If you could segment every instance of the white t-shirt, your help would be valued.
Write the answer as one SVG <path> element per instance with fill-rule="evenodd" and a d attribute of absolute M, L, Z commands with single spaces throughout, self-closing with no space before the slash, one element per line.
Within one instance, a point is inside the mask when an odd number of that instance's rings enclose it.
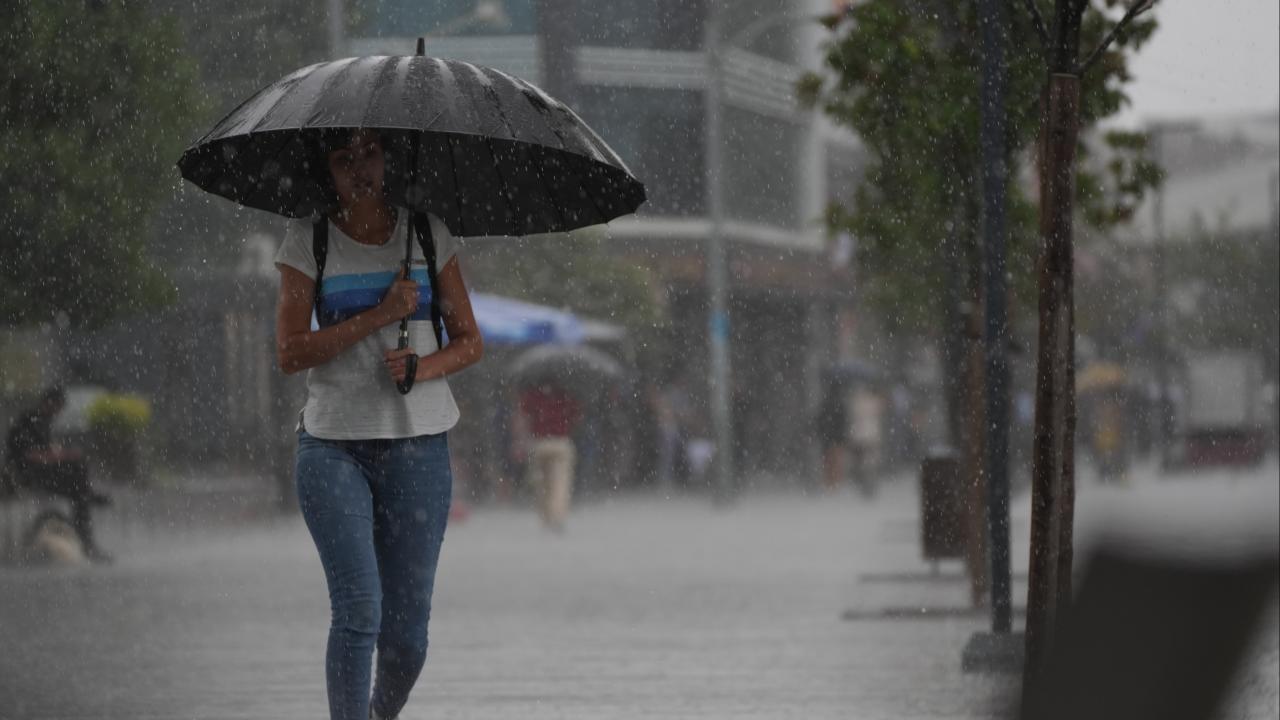
<path fill-rule="evenodd" d="M 340 440 L 405 438 L 445 432 L 456 424 L 460 413 L 444 378 L 417 382 L 408 395 L 401 395 L 385 366 L 385 351 L 397 347 L 399 322 L 384 326 L 322 365 L 310 369 L 307 376 L 308 397 L 301 418 L 307 432 L 318 438 Z M 326 261 L 315 320 L 324 328 L 379 305 L 404 261 L 409 212 L 399 208 L 397 226 L 388 241 L 379 247 L 357 243 L 330 221 Z M 409 323 L 410 346 L 422 357 L 438 350 L 430 318 L 431 291 L 421 247 L 416 238 L 412 241 L 413 261 L 411 276 L 419 285 L 419 306 Z M 274 262 L 292 267 L 314 280 L 316 275 L 311 220 L 291 221 Z M 455 243 L 444 223 L 431 214 L 429 220 L 436 251 L 438 272 L 455 256 Z"/>

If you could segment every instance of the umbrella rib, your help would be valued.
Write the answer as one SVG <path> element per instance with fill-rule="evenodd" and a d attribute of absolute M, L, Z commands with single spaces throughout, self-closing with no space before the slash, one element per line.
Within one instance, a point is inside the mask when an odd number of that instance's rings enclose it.
<path fill-rule="evenodd" d="M 458 224 L 460 225 L 458 234 L 465 237 L 466 223 L 466 216 L 464 210 L 458 177 L 458 168 L 454 156 L 456 150 L 455 143 L 455 139 L 452 135 L 448 135 L 445 139 L 449 149 L 450 160 L 448 164 L 453 180 L 452 186 L 454 190 L 452 193 L 457 210 Z"/>
<path fill-rule="evenodd" d="M 242 196 L 238 202 L 250 199 L 259 191 L 259 185 L 262 180 L 261 173 L 246 174 L 243 186 L 244 191 Z M 272 133 L 261 133 L 256 136 L 253 134 L 246 135 L 247 143 L 250 146 L 265 144 L 259 139 Z M 271 155 L 271 159 L 275 159 L 280 154 L 280 148 L 277 148 L 276 152 Z M 257 161 L 256 166 L 261 167 L 266 163 Z M 288 140 L 281 144 L 281 148 L 288 145 Z M 227 177 L 227 173 L 224 172 L 219 178 Z M 261 158 L 266 159 L 265 153 Z M 234 176 L 230 179 L 234 180 Z"/>
<path fill-rule="evenodd" d="M 551 207 L 558 217 L 561 229 L 571 229 L 563 211 L 560 206 L 557 196 L 553 191 L 552 187 L 541 163 L 534 163 L 534 167 Z M 594 206 L 594 199 L 592 203 Z"/>
<path fill-rule="evenodd" d="M 284 132 L 280 134 L 284 137 L 284 141 L 279 145 L 272 157 L 272 160 L 277 160 L 287 149 L 293 145 L 295 141 L 300 141 L 300 137 L 294 133 Z M 306 185 L 308 189 L 308 195 L 312 194 L 310 190 L 314 183 L 313 177 L 305 177 Z M 305 155 L 307 149 L 306 144 L 302 142 L 302 148 Z M 299 183 L 298 177 L 291 177 L 293 183 Z M 323 209 L 319 207 L 314 207 L 313 211 L 318 212 Z M 298 204 L 294 203 L 295 211 Z"/>
<path fill-rule="evenodd" d="M 571 146 L 565 135 L 553 120 L 550 114 L 559 110 L 555 105 L 560 104 L 536 86 L 522 79 L 511 76 L 499 70 L 494 71 L 522 90 L 525 101 L 530 104 L 545 123 L 547 128 L 557 137 L 563 150 L 568 150 Z M 536 94 L 546 109 L 545 111 L 530 100 L 529 93 Z"/>
<path fill-rule="evenodd" d="M 398 80 L 402 81 L 403 77 L 399 72 L 399 62 L 392 62 L 388 59 L 380 64 L 378 71 L 377 78 L 374 82 L 375 90 L 370 94 L 364 110 L 361 116 L 361 127 L 368 126 L 369 117 L 375 110 L 378 104 L 377 99 L 377 88 L 384 87 L 386 84 L 379 81 L 390 76 L 399 76 Z M 403 82 L 397 82 L 395 87 L 400 87 Z"/>
<path fill-rule="evenodd" d="M 599 218 L 605 223 L 609 222 L 612 218 L 608 214 L 597 201 L 595 194 L 589 183 L 580 181 L 579 184 L 587 198 L 591 203 Z M 590 163 L 594 163 L 594 160 L 589 159 L 585 160 Z"/>
<path fill-rule="evenodd" d="M 489 99 L 512 140 L 517 140 L 519 136 L 511 124 L 506 116 L 501 99 L 493 88 L 492 81 L 480 70 L 475 65 L 470 66 L 479 74 L 482 79 L 481 86 L 487 98 Z M 485 136 L 487 140 L 491 136 Z"/>
<path fill-rule="evenodd" d="M 500 194 L 515 224 L 522 231 L 516 234 L 523 237 L 526 233 L 527 225 L 516 210 L 512 204 L 508 192 L 503 192 L 501 188 L 498 194 Z M 493 138 L 486 136 L 484 138 L 485 144 L 493 161 L 494 170 L 498 177 L 501 184 L 504 188 L 508 185 L 508 181 L 504 176 L 501 169 L 498 154 L 494 152 L 492 142 Z"/>

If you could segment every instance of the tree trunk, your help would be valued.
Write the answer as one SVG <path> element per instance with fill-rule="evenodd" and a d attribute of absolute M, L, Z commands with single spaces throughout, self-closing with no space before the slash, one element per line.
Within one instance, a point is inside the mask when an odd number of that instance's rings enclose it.
<path fill-rule="evenodd" d="M 1031 548 L 1026 629 L 1027 643 L 1024 688 L 1030 688 L 1046 657 L 1061 610 L 1069 604 L 1071 593 L 1072 544 L 1074 501 L 1074 439 L 1075 413 L 1072 215 L 1073 211 L 1074 164 L 1078 133 L 1080 84 L 1078 76 L 1057 73 L 1051 77 L 1041 141 L 1041 232 L 1043 243 L 1039 265 L 1039 338 L 1033 458 Z"/>

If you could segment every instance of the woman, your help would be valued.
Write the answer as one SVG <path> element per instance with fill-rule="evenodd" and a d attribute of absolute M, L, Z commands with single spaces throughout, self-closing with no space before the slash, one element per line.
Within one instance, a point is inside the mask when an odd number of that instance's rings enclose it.
<path fill-rule="evenodd" d="M 383 193 L 384 153 L 378 134 L 371 131 L 330 131 L 322 135 L 320 157 L 327 166 L 335 210 L 328 215 L 327 240 L 319 274 L 311 222 L 292 222 L 275 260 L 281 276 L 277 316 L 278 363 L 287 374 L 308 369 L 308 397 L 299 422 L 296 479 L 300 507 L 316 545 L 327 578 L 332 614 L 326 657 L 326 676 L 331 719 L 396 718 L 425 663 L 433 582 L 451 500 L 451 474 L 446 433 L 458 420 L 458 411 L 444 377 L 479 361 L 483 347 L 448 230 L 436 217 L 428 216 L 435 245 L 439 307 L 450 342 L 439 348 L 430 321 L 430 286 L 421 247 L 415 241 L 413 270 L 402 270 L 409 212 L 389 204 Z M 397 323 L 407 315 L 415 348 L 397 350 Z M 413 391 L 402 395 L 397 388 L 411 368 L 415 370 Z M 312 327 L 313 307 L 319 328 Z M 371 674 L 376 644 L 376 671 Z"/>

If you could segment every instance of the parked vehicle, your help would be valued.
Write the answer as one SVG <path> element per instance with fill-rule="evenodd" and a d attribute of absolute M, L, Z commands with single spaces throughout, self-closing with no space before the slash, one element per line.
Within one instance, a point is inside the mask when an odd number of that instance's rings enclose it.
<path fill-rule="evenodd" d="M 1191 354 L 1185 361 L 1182 400 L 1178 409 L 1178 419 L 1181 461 L 1189 466 L 1258 464 L 1265 454 L 1268 419 L 1264 389 L 1263 363 L 1258 355 L 1246 350 L 1224 350 Z"/>

